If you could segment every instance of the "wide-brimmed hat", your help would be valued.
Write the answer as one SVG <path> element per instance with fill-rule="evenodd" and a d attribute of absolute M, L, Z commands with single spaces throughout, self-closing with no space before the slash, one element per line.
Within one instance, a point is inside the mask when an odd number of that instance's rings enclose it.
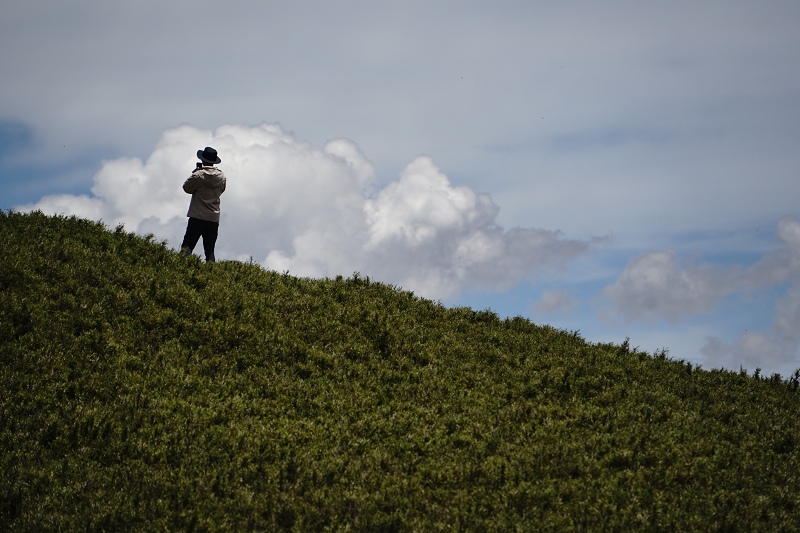
<path fill-rule="evenodd" d="M 210 164 L 217 164 L 221 163 L 221 159 L 217 155 L 217 151 L 213 148 L 207 147 L 203 150 L 198 150 L 197 156 L 202 162 Z"/>

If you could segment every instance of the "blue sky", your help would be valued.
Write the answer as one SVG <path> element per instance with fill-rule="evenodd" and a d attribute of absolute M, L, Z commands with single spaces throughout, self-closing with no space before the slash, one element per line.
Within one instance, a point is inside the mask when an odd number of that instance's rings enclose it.
<path fill-rule="evenodd" d="M 451 305 L 467 305 L 579 332 L 589 341 L 625 341 L 650 352 L 667 347 L 671 356 L 704 365 L 787 375 L 800 366 L 800 150 L 800 37 L 796 29 L 800 6 L 796 1 L 552 2 L 537 1 L 277 2 L 234 0 L 227 2 L 70 2 L 9 0 L 0 23 L 0 156 L 4 209 L 73 213 L 157 236 L 177 247 L 183 232 L 188 199 L 180 189 L 198 149 L 210 144 L 219 150 L 230 186 L 224 197 L 218 258 L 257 260 L 266 267 L 314 277 L 360 272 Z"/>

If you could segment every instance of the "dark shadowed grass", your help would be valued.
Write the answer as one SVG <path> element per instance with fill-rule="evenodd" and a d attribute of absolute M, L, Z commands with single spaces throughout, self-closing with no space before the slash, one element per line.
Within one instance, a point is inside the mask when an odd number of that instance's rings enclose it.
<path fill-rule="evenodd" d="M 265 271 L 259 265 L 235 262 L 204 264 L 195 257 L 182 257 L 156 241 L 80 219 L 0 211 L 0 531 L 33 531 L 410 530 L 529 531 L 795 531 L 800 520 L 800 456 L 798 374 L 789 379 L 699 369 L 685 362 L 619 345 L 589 343 L 575 334 L 517 318 L 501 321 L 494 312 L 446 307 L 363 277 L 311 280 Z"/>

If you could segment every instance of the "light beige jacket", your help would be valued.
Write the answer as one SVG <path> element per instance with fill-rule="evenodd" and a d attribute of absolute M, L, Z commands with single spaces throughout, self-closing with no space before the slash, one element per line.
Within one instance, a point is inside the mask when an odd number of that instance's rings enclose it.
<path fill-rule="evenodd" d="M 183 190 L 192 196 L 187 216 L 208 221 L 219 222 L 220 216 L 220 197 L 226 187 L 226 177 L 220 169 L 212 166 L 204 166 L 193 171 L 191 175 L 183 184 Z"/>

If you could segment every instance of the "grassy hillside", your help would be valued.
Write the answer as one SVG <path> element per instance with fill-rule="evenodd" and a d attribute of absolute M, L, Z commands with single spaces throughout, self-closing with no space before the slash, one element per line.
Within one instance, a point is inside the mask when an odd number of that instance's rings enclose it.
<path fill-rule="evenodd" d="M 359 276 L 322 280 L 299 279 L 235 261 L 206 265 L 194 257 L 182 257 L 161 243 L 80 219 L 0 212 L 0 531 L 317 531 L 330 530 L 383 531 L 572 531 L 796 531 L 800 522 L 799 380 L 702 370 L 660 354 L 644 354 L 626 345 L 590 344 L 577 335 L 520 319 L 500 320 L 493 312 L 449 308 Z"/>

